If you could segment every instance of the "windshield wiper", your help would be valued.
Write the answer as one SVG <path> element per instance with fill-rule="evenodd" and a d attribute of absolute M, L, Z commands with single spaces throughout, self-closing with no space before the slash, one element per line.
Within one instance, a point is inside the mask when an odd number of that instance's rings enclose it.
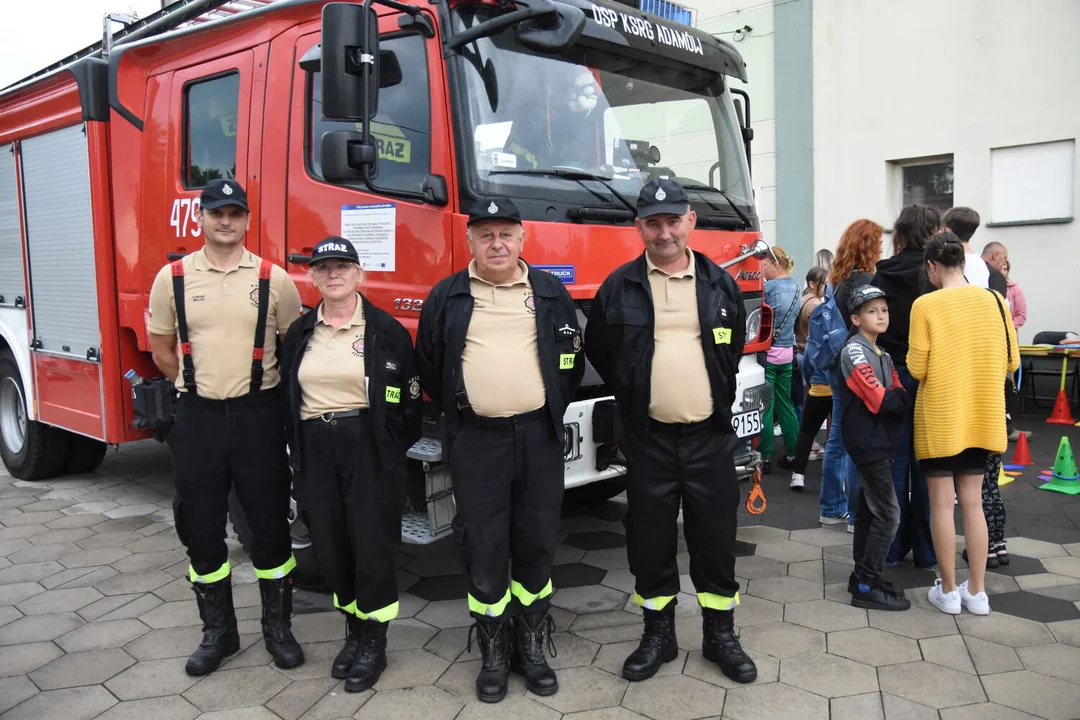
<path fill-rule="evenodd" d="M 591 180 L 600 183 L 636 217 L 637 211 L 633 203 L 625 196 L 617 191 L 610 183 L 613 178 L 600 175 L 575 168 L 558 167 L 549 169 L 526 169 L 490 170 L 489 174 L 543 175 L 559 177 L 578 182 L 583 187 L 592 194 L 602 200 L 607 201 L 608 199 L 591 190 L 584 184 L 584 180 Z"/>
<path fill-rule="evenodd" d="M 715 192 L 725 199 L 732 209 L 745 224 L 747 230 L 753 227 L 749 218 L 734 202 L 727 193 L 717 188 L 702 184 L 683 184 L 684 190 L 697 192 L 698 196 L 707 204 L 715 210 L 722 211 L 722 208 L 707 199 L 702 193 L 704 191 Z"/>

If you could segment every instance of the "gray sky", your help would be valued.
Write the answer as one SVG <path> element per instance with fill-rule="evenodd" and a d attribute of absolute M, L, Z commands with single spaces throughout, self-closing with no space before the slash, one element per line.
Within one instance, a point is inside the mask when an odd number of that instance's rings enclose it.
<path fill-rule="evenodd" d="M 102 19 L 106 12 L 134 13 L 143 18 L 161 8 L 161 0 L 23 0 L 23 7 L 31 6 L 26 22 L 11 22 L 0 25 L 0 87 L 4 87 L 72 53 L 102 39 Z M 16 0 L 4 0 L 4 4 L 14 4 Z"/>

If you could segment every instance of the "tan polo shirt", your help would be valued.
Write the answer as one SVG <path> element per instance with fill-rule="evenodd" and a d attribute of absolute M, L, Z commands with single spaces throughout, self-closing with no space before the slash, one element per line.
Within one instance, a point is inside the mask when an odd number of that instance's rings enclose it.
<path fill-rule="evenodd" d="M 250 391 L 252 356 L 258 311 L 258 275 L 261 259 L 247 250 L 237 268 L 225 269 L 213 266 L 206 256 L 204 248 L 183 258 L 186 314 L 198 395 L 209 399 L 225 399 L 244 395 Z M 302 305 L 297 288 L 283 268 L 273 264 L 264 348 L 262 389 L 274 388 L 280 381 L 275 346 L 277 333 L 284 335 L 291 323 L 300 317 Z M 149 332 L 159 335 L 178 335 L 171 266 L 165 265 L 157 275 L 151 288 Z M 185 392 L 182 375 L 171 380 L 181 392 Z"/>
<path fill-rule="evenodd" d="M 301 399 L 300 414 L 303 421 L 331 412 L 368 408 L 364 350 L 365 316 L 362 299 L 357 294 L 357 307 L 350 321 L 336 329 L 325 320 L 320 305 L 313 334 L 304 352 L 297 376 Z"/>
<path fill-rule="evenodd" d="M 463 376 L 470 405 L 477 415 L 487 417 L 507 417 L 539 409 L 546 403 L 546 394 L 540 368 L 534 298 L 525 263 L 519 261 L 522 272 L 521 279 L 505 284 L 496 285 L 478 278 L 474 259 L 469 265 L 470 288 L 474 303 L 462 358 Z"/>
<path fill-rule="evenodd" d="M 686 423 L 706 420 L 713 414 L 714 406 L 705 362 L 697 304 L 695 268 L 692 254 L 688 269 L 671 275 L 655 266 L 646 254 L 647 271 L 654 304 L 655 328 L 655 349 L 652 363 L 649 417 L 667 423 Z"/>

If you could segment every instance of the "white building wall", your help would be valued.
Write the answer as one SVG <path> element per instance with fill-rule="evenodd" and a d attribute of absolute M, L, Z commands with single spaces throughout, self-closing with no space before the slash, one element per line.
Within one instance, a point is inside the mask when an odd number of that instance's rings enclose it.
<path fill-rule="evenodd" d="M 775 93 L 774 88 L 773 3 L 759 0 L 678 0 L 679 4 L 694 10 L 695 26 L 734 44 L 746 63 L 749 84 L 730 77 L 733 87 L 743 89 L 751 95 L 751 125 L 755 133 L 752 149 L 752 178 L 763 235 L 771 243 L 776 243 Z M 740 38 L 734 32 L 746 25 L 754 29 Z"/>
<path fill-rule="evenodd" d="M 876 3 L 851 0 L 814 0 L 813 13 L 815 248 L 833 247 L 847 223 L 866 216 L 889 228 L 899 210 L 894 172 L 890 177 L 890 161 L 952 154 L 955 166 L 954 204 L 970 206 L 981 214 L 984 224 L 971 241 L 977 251 L 993 239 L 1008 245 L 1014 280 L 1023 288 L 1028 304 L 1028 322 L 1020 331 L 1021 342 L 1029 342 L 1038 330 L 1080 330 L 1080 228 L 1077 223 L 986 227 L 993 219 L 991 200 L 991 148 L 1079 138 L 1080 130 L 1080 47 L 1075 34 L 1080 25 L 1080 3 L 1073 0 L 1008 1 L 956 0 L 891 0 Z M 1080 208 L 1080 172 L 1074 160 L 1072 171 L 1073 212 Z"/>

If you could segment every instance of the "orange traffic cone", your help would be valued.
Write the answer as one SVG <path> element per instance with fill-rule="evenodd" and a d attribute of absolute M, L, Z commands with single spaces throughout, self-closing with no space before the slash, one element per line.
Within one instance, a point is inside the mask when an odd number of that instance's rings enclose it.
<path fill-rule="evenodd" d="M 1032 461 L 1027 436 L 1025 432 L 1020 432 L 1019 437 L 1016 443 L 1012 464 L 1027 466 L 1032 464 Z"/>
<path fill-rule="evenodd" d="M 1056 397 L 1055 403 L 1050 417 L 1047 419 L 1047 423 L 1072 425 L 1076 422 L 1071 413 L 1071 410 L 1066 393 L 1064 389 L 1060 389 Z"/>

